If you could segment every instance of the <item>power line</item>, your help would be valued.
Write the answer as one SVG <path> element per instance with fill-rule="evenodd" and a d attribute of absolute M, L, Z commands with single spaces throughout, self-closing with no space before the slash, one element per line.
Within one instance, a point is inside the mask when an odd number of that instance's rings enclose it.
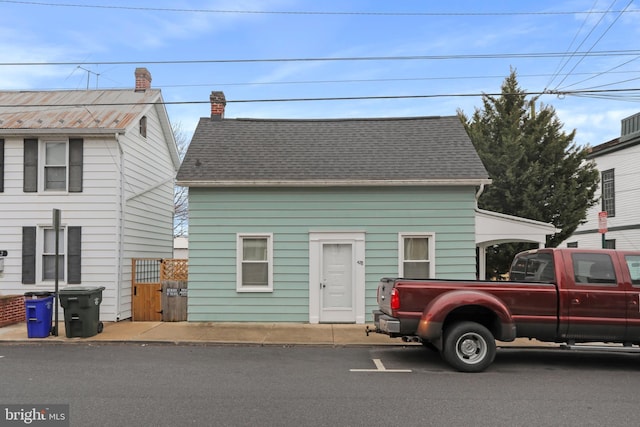
<path fill-rule="evenodd" d="M 405 16 L 412 17 L 431 16 L 435 17 L 450 16 L 467 16 L 471 17 L 496 16 L 567 15 L 620 13 L 620 11 L 583 12 L 585 11 L 560 11 L 508 12 L 385 12 L 357 11 L 353 12 L 345 11 L 340 12 L 336 11 L 271 11 L 249 10 L 203 9 L 146 7 L 103 5 L 92 5 L 72 3 L 54 3 L 30 1 L 4 0 L 0 0 L 0 3 L 9 3 L 34 6 L 63 7 L 72 8 L 103 9 L 115 9 L 122 10 L 164 12 L 189 13 L 232 14 L 253 14 L 276 15 L 339 15 L 350 16 Z M 640 10 L 633 10 L 629 12 L 640 12 Z"/>
<path fill-rule="evenodd" d="M 562 92 L 549 90 L 520 92 L 512 94 L 506 94 L 501 92 L 495 93 L 475 93 L 441 94 L 403 95 L 354 96 L 352 97 L 327 97 L 305 98 L 287 98 L 253 99 L 226 100 L 226 104 L 233 103 L 264 103 L 287 102 L 308 102 L 331 101 L 376 100 L 421 99 L 451 97 L 470 97 L 523 95 L 527 96 L 534 95 L 555 95 L 560 97 L 569 96 L 603 96 L 607 94 L 637 93 L 640 94 L 640 88 L 620 88 L 621 89 L 587 90 L 578 90 Z M 141 105 L 179 105 L 202 104 L 210 104 L 209 100 L 205 101 L 174 101 L 152 102 L 93 103 L 53 104 L 0 104 L 0 108 L 11 108 L 15 107 L 28 108 L 65 108 L 76 107 L 80 108 L 91 107 L 106 107 Z"/>
<path fill-rule="evenodd" d="M 380 78 L 374 79 L 351 79 L 317 80 L 270 81 L 236 82 L 195 83 L 191 84 L 161 84 L 157 87 L 164 88 L 201 87 L 236 86 L 289 85 L 320 84 L 361 83 L 392 82 L 431 81 L 456 80 L 504 79 L 505 75 L 487 75 L 483 76 L 453 76 L 431 77 Z M 638 59 L 636 57 L 614 68 L 601 72 L 588 72 L 572 73 L 576 76 L 592 76 L 582 81 L 586 81 L 604 74 L 635 74 L 640 73 L 640 70 L 614 71 L 616 69 Z M 542 73 L 538 74 L 518 74 L 519 78 L 549 77 L 553 75 L 548 73 Z M 625 82 L 625 79 L 619 83 Z"/>
<path fill-rule="evenodd" d="M 294 85 L 319 84 L 340 84 L 390 82 L 440 81 L 449 80 L 473 80 L 504 79 L 505 75 L 465 76 L 457 75 L 459 76 L 419 77 L 376 78 L 366 79 L 343 79 L 319 80 L 266 81 L 238 82 L 216 82 L 181 84 L 158 84 L 153 87 L 160 89 L 198 87 L 263 86 Z M 582 81 L 587 81 L 604 74 L 639 74 L 640 70 L 634 70 L 616 71 L 614 70 L 638 59 L 637 57 L 606 71 L 598 72 L 584 72 L 572 73 L 576 76 L 592 76 Z M 518 74 L 518 78 L 525 78 L 548 77 L 553 75 L 548 73 L 539 73 L 537 74 Z M 48 91 L 63 90 L 72 90 L 68 88 L 51 87 L 39 89 Z M 104 87 L 101 89 L 128 89 L 130 86 L 119 86 L 117 87 Z M 623 83 L 635 79 L 629 79 L 607 85 L 611 85 Z M 29 91 L 34 89 L 11 89 L 15 91 Z"/>
<path fill-rule="evenodd" d="M 0 66 L 65 66 L 82 64 L 87 65 L 156 65 L 160 64 L 167 65 L 214 63 L 256 63 L 279 62 L 305 62 L 358 61 L 388 61 L 411 60 L 455 60 L 478 59 L 549 58 L 563 57 L 568 54 L 564 52 L 533 52 L 531 53 L 513 53 L 479 54 L 435 55 L 389 56 L 356 57 L 286 58 L 244 59 L 205 59 L 183 60 L 151 60 L 129 61 L 96 61 L 32 62 L 0 62 Z M 640 56 L 640 50 L 634 49 L 632 50 L 616 50 L 573 52 L 577 54 L 592 57 Z"/>
<path fill-rule="evenodd" d="M 637 78 L 632 78 L 612 83 L 604 84 L 599 85 L 586 88 L 581 89 L 583 90 L 588 90 L 595 89 L 617 85 L 624 83 L 626 83 L 632 81 L 640 80 L 640 77 L 635 77 Z"/>
<path fill-rule="evenodd" d="M 633 102 L 636 103 L 640 102 L 640 91 L 636 95 L 623 97 L 611 96 L 596 94 L 592 95 L 586 94 L 584 95 L 580 94 L 576 95 L 576 97 L 588 98 L 593 99 L 600 99 L 608 101 L 616 100 L 617 101 Z"/>
<path fill-rule="evenodd" d="M 553 76 L 547 84 L 546 87 L 548 88 L 552 83 L 555 79 L 562 71 L 570 61 L 574 54 L 571 54 L 560 63 Z M 579 29 L 574 36 L 567 50 L 567 55 L 576 40 L 579 34 L 591 15 L 592 14 L 588 14 L 584 19 Z M 578 50 L 586 40 L 601 20 L 599 20 L 597 24 L 593 27 L 591 31 L 576 48 L 575 50 Z M 594 0 L 594 3 L 590 10 L 592 12 L 598 2 L 598 0 Z M 606 15 L 602 15 L 603 18 Z"/>
<path fill-rule="evenodd" d="M 567 78 L 578 66 L 587 56 L 588 52 L 590 52 L 595 46 L 607 33 L 623 14 L 625 10 L 629 8 L 633 2 L 633 0 L 630 0 L 626 7 L 625 6 L 624 10 L 619 13 L 613 21 L 600 36 L 592 45 L 586 53 L 581 55 L 581 57 L 578 61 L 573 67 L 565 76 L 556 86 L 557 90 L 560 86 Z M 611 4 L 611 8 L 615 2 Z"/>
<path fill-rule="evenodd" d="M 613 71 L 624 66 L 639 59 L 640 56 L 638 56 L 611 68 L 605 71 L 598 73 L 592 75 L 592 76 L 574 83 L 569 85 L 563 86 L 565 90 L 569 88 L 585 82 L 591 80 L 605 74 L 621 73 L 619 72 Z M 623 83 L 630 80 L 624 80 L 619 82 L 608 84 L 611 85 Z M 576 76 L 582 74 L 586 74 L 584 73 L 572 73 Z"/>

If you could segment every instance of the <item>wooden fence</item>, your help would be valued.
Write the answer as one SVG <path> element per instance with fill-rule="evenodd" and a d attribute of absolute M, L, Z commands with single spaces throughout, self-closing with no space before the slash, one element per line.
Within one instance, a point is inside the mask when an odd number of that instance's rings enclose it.
<path fill-rule="evenodd" d="M 132 262 L 132 321 L 186 321 L 187 286 L 188 278 L 188 260 L 181 259 L 134 258 Z"/>

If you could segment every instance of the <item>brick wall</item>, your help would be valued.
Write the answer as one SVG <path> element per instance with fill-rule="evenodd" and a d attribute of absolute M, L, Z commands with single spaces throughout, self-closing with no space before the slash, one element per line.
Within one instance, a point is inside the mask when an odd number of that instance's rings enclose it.
<path fill-rule="evenodd" d="M 24 296 L 20 295 L 8 295 L 4 296 L 0 296 L 0 328 L 14 323 L 25 322 L 25 309 Z"/>

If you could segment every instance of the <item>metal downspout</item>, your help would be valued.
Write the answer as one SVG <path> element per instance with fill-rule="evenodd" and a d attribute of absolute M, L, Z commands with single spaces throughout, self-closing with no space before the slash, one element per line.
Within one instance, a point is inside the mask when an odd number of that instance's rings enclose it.
<path fill-rule="evenodd" d="M 486 245 L 478 245 L 478 279 L 482 280 L 486 280 Z M 475 209 L 476 213 L 479 209 L 478 206 L 478 202 L 479 198 L 483 192 L 485 185 L 481 184 L 475 196 L 475 205 L 476 203 Z M 476 230 L 474 233 L 478 232 Z"/>
<path fill-rule="evenodd" d="M 124 193 L 125 184 L 124 161 L 124 152 L 119 138 L 120 134 L 116 132 L 115 137 L 119 152 L 119 162 L 120 182 L 119 195 L 120 199 L 119 208 L 117 212 L 118 217 L 117 222 L 118 231 L 117 236 L 116 271 L 116 321 L 121 320 L 121 304 L 122 282 L 124 251 L 124 205 L 126 201 Z"/>

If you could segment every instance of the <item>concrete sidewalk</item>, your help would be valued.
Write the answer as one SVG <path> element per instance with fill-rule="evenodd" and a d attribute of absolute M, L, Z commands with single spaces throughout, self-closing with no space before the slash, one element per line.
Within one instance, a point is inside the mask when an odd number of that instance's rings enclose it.
<path fill-rule="evenodd" d="M 420 343 L 405 343 L 399 338 L 390 338 L 382 334 L 370 333 L 367 337 L 366 328 L 373 329 L 373 324 L 316 324 L 294 323 L 228 323 L 206 322 L 134 322 L 130 321 L 112 322 L 105 322 L 103 332 L 92 337 L 80 338 L 66 338 L 63 320 L 59 324 L 59 336 L 50 336 L 46 338 L 27 338 L 27 323 L 20 323 L 0 328 L 0 344 L 6 343 L 142 343 L 205 344 L 256 345 L 315 345 L 338 346 L 376 346 L 395 345 L 414 346 Z M 519 339 L 511 343 L 498 342 L 498 346 L 535 347 L 558 347 L 558 344 L 551 344 L 525 339 Z"/>
<path fill-rule="evenodd" d="M 65 334 L 65 323 L 61 320 L 58 336 L 50 336 L 46 338 L 27 338 L 27 323 L 20 323 L 0 328 L 0 343 L 5 342 L 99 342 L 184 343 L 207 343 L 230 344 L 271 345 L 387 345 L 407 344 L 398 339 L 392 339 L 384 335 L 372 333 L 366 336 L 366 325 L 342 324 L 263 323 L 226 323 L 204 322 L 133 322 L 129 321 L 113 322 L 105 322 L 102 333 L 86 338 L 67 338 Z"/>

